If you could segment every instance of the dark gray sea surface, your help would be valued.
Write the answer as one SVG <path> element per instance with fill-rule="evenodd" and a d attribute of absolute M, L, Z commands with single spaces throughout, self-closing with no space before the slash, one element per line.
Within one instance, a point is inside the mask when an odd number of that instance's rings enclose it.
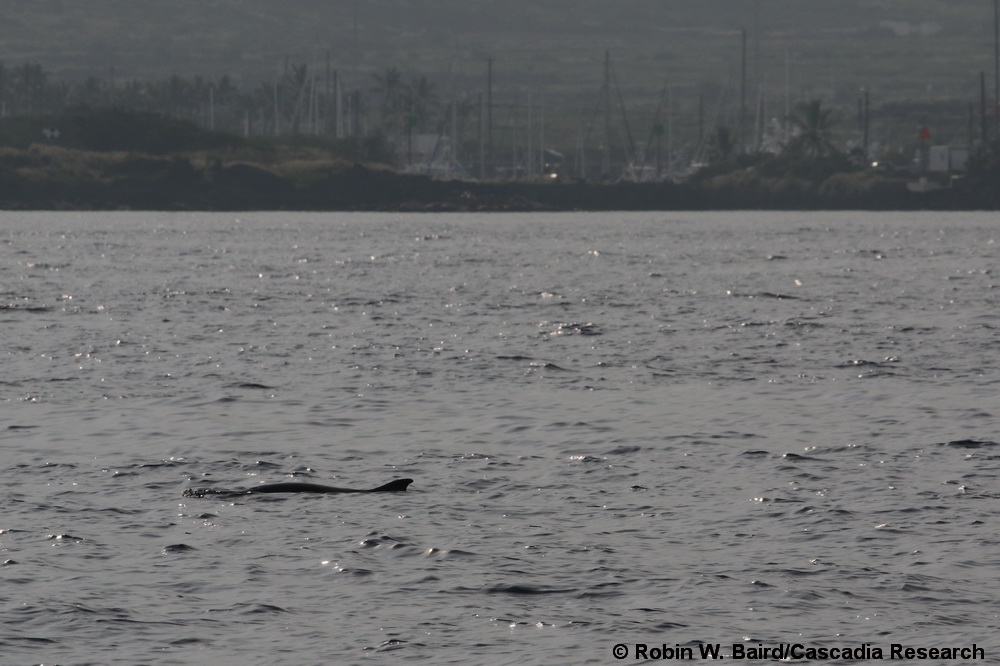
<path fill-rule="evenodd" d="M 860 663 L 891 647 L 972 649 L 936 663 L 996 663 L 1000 658 L 1000 301 L 997 214 L 750 213 L 542 214 L 508 215 L 0 213 L 0 485 L 0 664 L 637 663 L 720 645 L 719 657 L 795 644 L 811 649 L 862 650 L 856 657 L 815 662 Z M 181 497 L 187 487 L 236 488 L 292 480 L 368 489 L 396 478 L 415 479 L 408 493 Z"/>

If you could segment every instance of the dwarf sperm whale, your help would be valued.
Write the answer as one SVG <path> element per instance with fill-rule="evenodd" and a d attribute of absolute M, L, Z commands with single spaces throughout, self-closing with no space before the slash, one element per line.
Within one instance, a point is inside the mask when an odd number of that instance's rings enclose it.
<path fill-rule="evenodd" d="M 413 479 L 398 479 L 373 489 L 358 489 L 342 488 L 317 484 L 298 482 L 284 482 L 254 486 L 246 489 L 238 490 L 207 488 L 191 488 L 183 491 L 182 496 L 187 497 L 203 497 L 207 495 L 244 495 L 266 493 L 325 493 L 329 494 L 350 493 L 399 492 L 406 491 Z"/>

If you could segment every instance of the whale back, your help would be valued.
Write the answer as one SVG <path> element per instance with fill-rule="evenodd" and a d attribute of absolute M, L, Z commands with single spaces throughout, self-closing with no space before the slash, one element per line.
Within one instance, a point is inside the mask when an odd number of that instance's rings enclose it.
<path fill-rule="evenodd" d="M 207 495 L 234 495 L 280 493 L 318 493 L 327 494 L 350 493 L 399 492 L 406 491 L 413 479 L 398 479 L 378 487 L 370 489 L 352 489 L 300 482 L 283 482 L 252 487 L 244 490 L 211 489 L 207 488 L 187 489 L 181 494 L 186 497 L 203 497 Z"/>

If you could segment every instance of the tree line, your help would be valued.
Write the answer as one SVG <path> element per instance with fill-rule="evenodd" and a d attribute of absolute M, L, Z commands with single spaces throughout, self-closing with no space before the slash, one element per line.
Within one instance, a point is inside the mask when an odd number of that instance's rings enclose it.
<path fill-rule="evenodd" d="M 414 133 L 450 134 L 458 140 L 457 152 L 469 163 L 482 158 L 482 101 L 468 96 L 457 102 L 445 103 L 436 84 L 423 75 L 407 76 L 394 66 L 366 75 L 350 87 L 329 67 L 286 62 L 280 75 L 244 90 L 228 74 L 216 78 L 176 76 L 152 81 L 90 77 L 76 83 L 57 79 L 40 64 L 28 62 L 11 66 L 0 62 L 0 117 L 65 114 L 68 109 L 114 108 L 190 121 L 201 128 L 247 137 L 321 137 L 339 139 L 346 151 L 352 140 L 359 145 L 350 151 L 352 158 L 373 161 L 397 161 L 408 136 Z M 781 120 L 781 140 L 771 147 L 748 146 L 735 130 L 722 124 L 708 131 L 706 160 L 692 177 L 702 181 L 751 169 L 760 177 L 806 179 L 816 184 L 838 173 L 863 171 L 871 161 L 861 146 L 842 148 L 844 116 L 818 100 L 804 100 L 794 105 L 790 116 Z M 1000 148 L 992 142 L 982 145 L 970 163 L 971 175 L 994 182 L 1000 167 Z M 91 116 L 83 118 L 105 134 L 142 121 L 142 116 Z M 123 145 L 102 135 L 102 145 Z"/>
<path fill-rule="evenodd" d="M 226 131 L 247 136 L 320 135 L 343 137 L 379 133 L 392 137 L 411 129 L 429 131 L 435 129 L 441 104 L 437 86 L 422 75 L 407 81 L 397 68 L 391 67 L 373 75 L 355 89 L 347 90 L 335 71 L 302 63 L 286 62 L 281 75 L 244 90 L 227 74 L 217 78 L 172 76 L 161 80 L 115 80 L 113 74 L 106 78 L 89 77 L 79 82 L 58 81 L 40 64 L 28 62 L 12 66 L 0 62 L 0 116 L 9 116 L 56 113 L 73 106 L 120 107 L 190 120 L 205 128 Z M 457 113 L 463 120 L 469 117 L 469 106 L 464 104 Z"/>

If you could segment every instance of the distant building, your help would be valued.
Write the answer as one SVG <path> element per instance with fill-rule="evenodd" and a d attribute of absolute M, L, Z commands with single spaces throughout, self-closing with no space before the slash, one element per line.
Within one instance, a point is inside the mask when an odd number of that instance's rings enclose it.
<path fill-rule="evenodd" d="M 969 156 L 969 148 L 962 146 L 948 146 L 941 145 L 930 147 L 928 166 L 929 172 L 960 172 L 965 171 L 966 166 Z"/>
<path fill-rule="evenodd" d="M 409 137 L 404 137 L 398 147 L 397 155 L 404 171 L 441 177 L 452 176 L 456 175 L 457 169 L 455 162 L 455 158 L 450 137 L 431 134 L 414 134 Z"/>

